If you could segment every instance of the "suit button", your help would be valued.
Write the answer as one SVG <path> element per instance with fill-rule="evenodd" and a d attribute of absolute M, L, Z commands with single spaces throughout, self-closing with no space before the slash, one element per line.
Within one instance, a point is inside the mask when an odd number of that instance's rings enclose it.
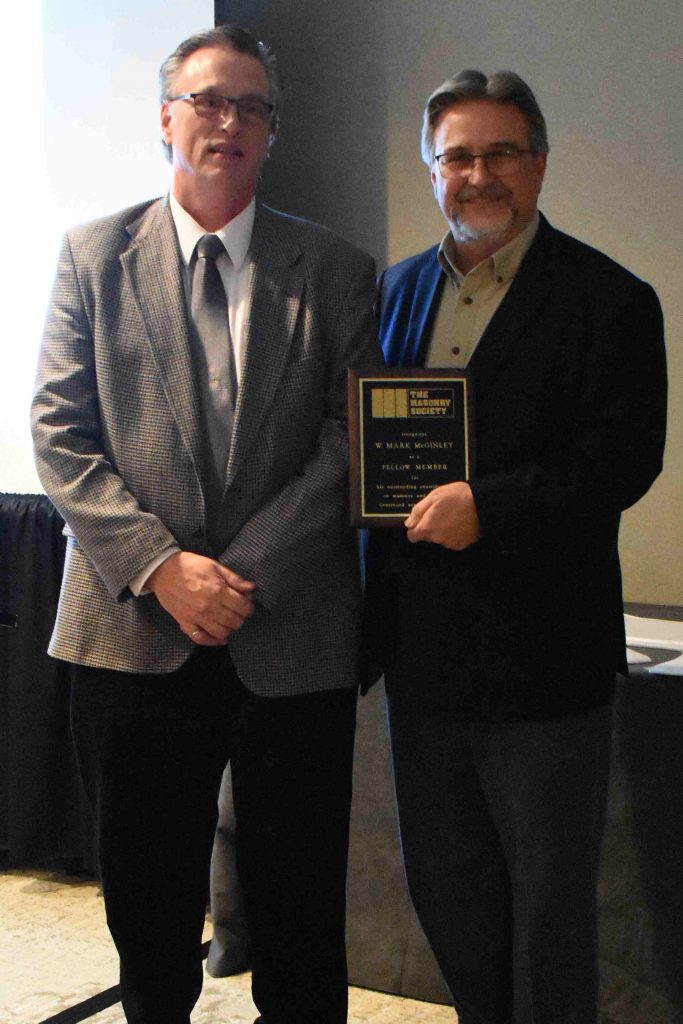
<path fill-rule="evenodd" d="M 453 346 L 451 349 L 452 354 L 456 355 L 460 355 L 461 350 L 459 346 Z"/>
<path fill-rule="evenodd" d="M 473 303 L 473 298 L 470 296 L 466 296 L 463 300 L 465 304 L 469 305 Z"/>

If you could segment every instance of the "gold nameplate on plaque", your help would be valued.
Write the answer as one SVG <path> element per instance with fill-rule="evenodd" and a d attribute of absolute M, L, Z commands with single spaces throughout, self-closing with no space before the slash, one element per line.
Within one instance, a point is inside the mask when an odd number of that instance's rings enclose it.
<path fill-rule="evenodd" d="M 415 503 L 436 487 L 449 482 L 468 479 L 472 471 L 473 445 L 472 420 L 473 397 L 471 380 L 466 370 L 410 369 L 397 368 L 364 374 L 349 369 L 349 420 L 351 517 L 353 525 L 365 527 L 401 526 Z"/>

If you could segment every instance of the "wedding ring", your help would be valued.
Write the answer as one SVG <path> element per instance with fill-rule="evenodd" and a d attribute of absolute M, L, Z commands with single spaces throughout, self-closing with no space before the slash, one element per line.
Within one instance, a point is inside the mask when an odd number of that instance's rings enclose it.
<path fill-rule="evenodd" d="M 194 640 L 196 636 L 200 635 L 201 630 L 199 629 L 195 629 L 190 635 L 190 639 Z"/>

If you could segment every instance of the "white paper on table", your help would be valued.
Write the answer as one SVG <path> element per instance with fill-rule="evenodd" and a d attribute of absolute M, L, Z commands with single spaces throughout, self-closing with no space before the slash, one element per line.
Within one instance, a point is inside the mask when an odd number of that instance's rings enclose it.
<path fill-rule="evenodd" d="M 628 647 L 626 648 L 627 664 L 645 664 L 651 662 L 652 660 L 648 655 Z"/>
<path fill-rule="evenodd" d="M 666 675 L 683 675 L 683 621 L 669 620 L 641 617 L 624 614 L 627 645 L 647 647 L 658 649 L 670 649 L 679 650 L 679 654 L 669 660 L 648 667 L 645 671 Z M 640 662 L 632 661 L 629 656 L 629 663 L 635 664 Z M 645 655 L 646 660 L 651 660 Z"/>

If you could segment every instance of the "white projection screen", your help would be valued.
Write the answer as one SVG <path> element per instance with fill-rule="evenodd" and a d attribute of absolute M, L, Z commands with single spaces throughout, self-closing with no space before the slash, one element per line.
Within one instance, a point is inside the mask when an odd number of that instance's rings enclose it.
<path fill-rule="evenodd" d="M 4 243 L 2 247 L 3 317 L 0 376 L 0 492 L 33 493 L 42 491 L 33 464 L 28 418 L 37 353 L 61 235 L 67 227 L 163 193 L 168 187 L 168 171 L 159 142 L 157 71 L 162 60 L 184 37 L 213 25 L 214 0 L 144 0 L 119 0 L 111 4 L 80 0 L 26 0 L 5 18 L 5 55 L 10 70 L 5 79 L 2 156 Z"/>

